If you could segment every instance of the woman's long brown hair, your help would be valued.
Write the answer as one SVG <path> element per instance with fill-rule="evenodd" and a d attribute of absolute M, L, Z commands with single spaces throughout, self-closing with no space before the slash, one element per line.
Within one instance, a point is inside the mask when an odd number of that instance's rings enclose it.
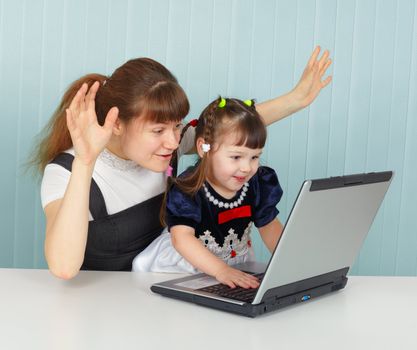
<path fill-rule="evenodd" d="M 127 122 L 140 116 L 156 122 L 180 121 L 189 113 L 189 103 L 185 93 L 169 70 L 159 63 L 149 58 L 137 58 L 127 62 L 120 67 L 109 77 L 99 74 L 89 74 L 84 76 L 71 84 L 65 93 L 57 109 L 40 135 L 40 140 L 35 147 L 33 155 L 28 164 L 34 166 L 42 173 L 48 163 L 54 159 L 58 154 L 72 147 L 72 143 L 66 122 L 66 111 L 75 95 L 85 82 L 90 87 L 97 80 L 101 85 L 96 95 L 95 106 L 98 123 L 103 126 L 108 111 L 114 106 L 118 107 L 120 121 Z"/>

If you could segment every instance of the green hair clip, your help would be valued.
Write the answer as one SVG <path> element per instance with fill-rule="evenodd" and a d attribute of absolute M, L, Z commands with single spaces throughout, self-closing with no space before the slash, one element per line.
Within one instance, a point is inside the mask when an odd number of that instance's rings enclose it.
<path fill-rule="evenodd" d="M 244 100 L 243 103 L 250 107 L 252 106 L 253 102 L 252 100 L 248 99 L 249 100 Z"/>
<path fill-rule="evenodd" d="M 218 105 L 219 108 L 224 108 L 226 104 L 226 99 L 222 98 L 221 98 L 221 100 Z"/>

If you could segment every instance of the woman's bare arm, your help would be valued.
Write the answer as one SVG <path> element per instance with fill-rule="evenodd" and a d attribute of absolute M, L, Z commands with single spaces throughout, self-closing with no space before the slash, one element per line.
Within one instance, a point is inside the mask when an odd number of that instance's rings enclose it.
<path fill-rule="evenodd" d="M 92 176 L 96 159 L 108 142 L 112 134 L 112 129 L 118 115 L 118 108 L 112 108 L 107 114 L 105 124 L 101 127 L 97 121 L 95 110 L 95 96 L 100 84 L 96 81 L 88 91 L 87 83 L 83 85 L 77 93 L 66 112 L 67 124 L 71 137 L 75 154 L 72 166 L 72 170 L 69 182 L 63 198 L 50 203 L 45 207 L 46 223 L 45 254 L 49 268 L 54 275 L 64 279 L 72 278 L 78 273 L 83 262 L 88 232 L 89 210 L 89 195 Z"/>
<path fill-rule="evenodd" d="M 286 117 L 306 107 L 312 103 L 319 94 L 323 88 L 327 86 L 331 81 L 331 75 L 324 79 L 323 78 L 328 68 L 331 64 L 331 60 L 329 57 L 329 53 L 326 49 L 321 57 L 319 57 L 320 51 L 320 46 L 316 47 L 311 56 L 297 85 L 288 93 L 270 100 L 260 103 L 255 107 L 264 120 L 265 125 L 269 125 Z"/>

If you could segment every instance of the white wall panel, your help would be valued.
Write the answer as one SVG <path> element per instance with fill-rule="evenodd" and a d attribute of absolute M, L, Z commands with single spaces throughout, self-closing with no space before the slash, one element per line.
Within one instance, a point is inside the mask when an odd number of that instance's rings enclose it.
<path fill-rule="evenodd" d="M 417 170 L 417 12 L 416 0 L 367 0 L 363 1 L 301 0 L 296 1 L 272 0 L 139 0 L 35 0 L 0 0 L 0 118 L 2 130 L 0 148 L 3 162 L 0 172 L 1 187 L 0 208 L 2 226 L 0 240 L 0 267 L 46 267 L 43 255 L 44 221 L 39 199 L 39 183 L 24 167 L 36 135 L 51 116 L 67 86 L 82 75 L 93 72 L 109 74 L 128 59 L 143 56 L 151 57 L 166 65 L 177 77 L 190 99 L 191 111 L 189 118 L 196 118 L 206 104 L 219 95 L 266 100 L 289 91 L 297 81 L 312 50 L 317 45 L 330 49 L 334 62 L 330 70 L 333 80 L 312 106 L 270 127 L 267 145 L 261 162 L 276 169 L 284 191 L 284 196 L 279 206 L 281 221 L 285 221 L 304 178 L 312 178 L 391 169 L 395 171 L 394 181 L 351 273 L 360 274 L 417 275 L 417 224 L 414 218 L 417 206 L 417 188 L 415 177 Z M 256 238 L 257 255 L 265 260 L 269 255 Z M 182 166 L 192 162 L 187 158 Z"/>

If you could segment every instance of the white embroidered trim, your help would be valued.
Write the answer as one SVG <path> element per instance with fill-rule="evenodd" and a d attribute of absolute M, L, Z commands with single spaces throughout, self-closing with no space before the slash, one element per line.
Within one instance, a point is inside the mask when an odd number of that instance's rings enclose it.
<path fill-rule="evenodd" d="M 229 234 L 225 237 L 222 247 L 217 243 L 209 230 L 204 231 L 204 235 L 199 236 L 199 239 L 204 245 L 209 250 L 220 259 L 225 260 L 232 258 L 246 255 L 251 247 L 251 238 L 250 234 L 251 230 L 252 222 L 249 222 L 240 240 L 239 239 L 233 228 L 230 228 L 228 232 Z"/>
<path fill-rule="evenodd" d="M 213 196 L 209 191 L 206 185 L 204 183 L 203 185 L 204 191 L 205 189 L 206 196 L 210 202 L 211 202 L 216 206 L 220 208 L 232 209 L 240 205 L 242 202 L 247 193 L 249 187 L 249 183 L 247 181 L 242 188 L 241 193 L 239 197 L 236 201 L 227 203 L 220 201 Z"/>
<path fill-rule="evenodd" d="M 106 149 L 105 149 L 100 153 L 99 157 L 101 161 L 106 164 L 113 168 L 123 171 L 132 170 L 138 168 L 139 166 L 138 164 L 131 160 L 127 160 L 120 158 Z"/>

